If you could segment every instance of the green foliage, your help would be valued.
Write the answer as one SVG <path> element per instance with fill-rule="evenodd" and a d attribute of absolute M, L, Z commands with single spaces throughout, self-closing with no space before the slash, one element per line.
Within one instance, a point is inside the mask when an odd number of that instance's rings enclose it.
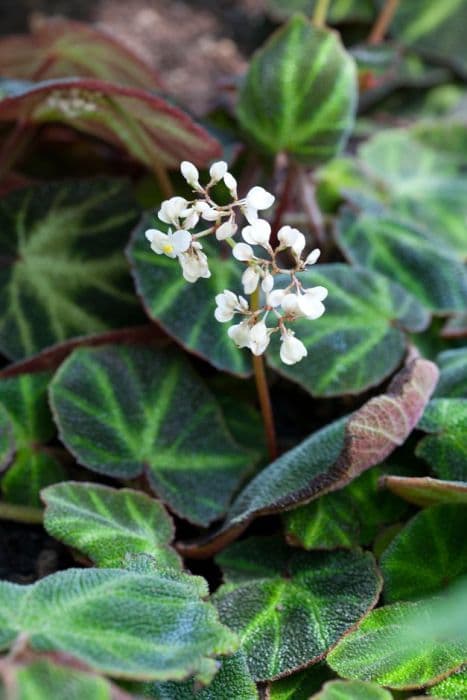
<path fill-rule="evenodd" d="M 2 405 L 0 403 L 0 470 L 2 470 L 9 466 L 14 456 L 15 448 L 13 425 L 8 414 Z"/>
<path fill-rule="evenodd" d="M 441 698 L 445 700 L 464 700 L 467 693 L 467 669 L 461 669 L 436 685 L 429 689 L 429 695 Z"/>
<path fill-rule="evenodd" d="M 416 451 L 417 456 L 421 457 L 429 463 L 436 475 L 443 479 L 467 481 L 467 444 L 466 440 L 467 430 L 467 399 L 433 399 L 428 405 L 418 427 L 429 435 L 421 440 L 418 444 Z"/>
<path fill-rule="evenodd" d="M 399 532 L 385 551 L 380 562 L 385 584 L 385 599 L 389 602 L 416 599 L 437 593 L 463 574 L 467 573 L 467 544 L 465 536 L 467 525 L 467 508 L 462 504 L 441 504 L 429 508 L 419 513 Z M 427 536 L 429 532 L 429 543 L 427 546 Z"/>
<path fill-rule="evenodd" d="M 332 677 L 332 672 L 326 664 L 322 663 L 318 663 L 276 681 L 271 682 L 267 685 L 270 700 L 309 700 L 311 693 L 315 693 L 321 688 L 322 684 Z"/>
<path fill-rule="evenodd" d="M 116 477 L 130 479 L 144 473 L 157 494 L 176 512 L 191 521 L 206 525 L 224 512 L 234 491 L 251 465 L 251 455 L 236 444 L 225 426 L 220 409 L 213 397 L 182 355 L 171 349 L 151 350 L 147 348 L 107 346 L 99 349 L 77 349 L 63 364 L 51 383 L 51 401 L 62 441 L 81 463 L 94 471 Z"/>
<path fill-rule="evenodd" d="M 467 348 L 458 348 L 458 349 L 446 351 L 440 354 L 436 361 L 441 370 L 438 384 L 434 395 L 437 397 L 458 398 L 467 398 Z"/>
<path fill-rule="evenodd" d="M 124 567 L 126 554 L 144 553 L 150 554 L 162 568 L 169 567 L 180 568 L 180 561 L 174 550 L 169 546 L 174 536 L 174 528 L 173 523 L 161 503 L 140 492 L 129 489 L 118 490 L 96 484 L 72 482 L 64 482 L 45 489 L 42 493 L 42 498 L 47 506 L 44 518 L 44 527 L 52 536 L 85 554 L 99 567 Z"/>
<path fill-rule="evenodd" d="M 253 57 L 239 96 L 237 115 L 241 125 L 258 147 L 272 155 L 285 152 L 307 165 L 320 163 L 334 156 L 344 145 L 352 127 L 357 98 L 355 68 L 353 60 L 343 47 L 337 34 L 325 29 L 315 28 L 303 15 L 294 15 L 285 26 L 276 31 L 264 46 L 259 49 Z"/>
<path fill-rule="evenodd" d="M 332 681 L 325 684 L 321 692 L 313 696 L 310 700 L 392 700 L 392 694 L 388 691 L 375 684 L 362 681 Z"/>
<path fill-rule="evenodd" d="M 371 20 L 374 14 L 374 8 L 371 0 L 335 0 L 331 4 L 328 17 L 330 22 L 335 23 L 350 21 L 366 21 Z M 297 12 L 302 12 L 310 17 L 316 6 L 316 0 L 268 0 L 269 11 L 271 15 L 279 20 L 286 19 Z"/>
<path fill-rule="evenodd" d="M 233 545 L 217 558 L 227 581 L 213 596 L 222 621 L 238 633 L 253 677 L 258 680 L 275 679 L 320 659 L 376 602 L 380 588 L 380 581 L 372 555 L 359 552 L 319 553 L 303 553 L 290 550 L 277 538 L 253 538 Z"/>
<path fill-rule="evenodd" d="M 381 480 L 381 485 L 389 488 L 392 492 L 411 503 L 424 507 L 441 503 L 458 503 L 467 504 L 467 483 L 456 481 L 446 481 L 435 479 L 428 477 L 409 477 L 387 476 Z"/>

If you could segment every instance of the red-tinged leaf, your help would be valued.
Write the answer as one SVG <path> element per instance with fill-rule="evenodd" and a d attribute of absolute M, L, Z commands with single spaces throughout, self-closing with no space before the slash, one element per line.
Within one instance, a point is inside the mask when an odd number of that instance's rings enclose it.
<path fill-rule="evenodd" d="M 202 167 L 220 154 L 220 144 L 185 113 L 162 98 L 138 88 L 121 87 L 98 79 L 67 79 L 46 81 L 21 88 L 14 86 L 14 93 L 0 100 L 0 122 L 19 122 L 25 127 L 58 122 L 103 140 L 126 152 L 136 160 L 151 168 L 161 164 L 167 167 L 177 167 L 181 160 L 187 159 Z"/>
<path fill-rule="evenodd" d="M 467 483 L 459 481 L 448 481 L 436 479 L 429 477 L 405 477 L 390 475 L 380 478 L 380 486 L 388 489 L 398 496 L 409 502 L 422 507 L 426 507 L 442 503 L 458 503 L 467 504 Z"/>
<path fill-rule="evenodd" d="M 417 424 L 436 385 L 439 372 L 435 364 L 425 359 L 409 357 L 406 365 L 394 378 L 385 393 L 370 400 L 348 418 L 341 419 L 313 434 L 302 443 L 273 462 L 252 480 L 240 493 L 229 510 L 223 527 L 202 542 L 179 544 L 178 550 L 186 556 L 204 558 L 218 551 L 241 534 L 253 520 L 259 516 L 291 510 L 331 491 L 339 490 L 367 469 L 383 460 L 398 446 L 403 444 Z"/>
<path fill-rule="evenodd" d="M 96 78 L 125 85 L 151 90 L 159 90 L 164 86 L 161 78 L 151 65 L 146 62 L 121 42 L 106 32 L 93 26 L 79 22 L 57 17 L 43 20 L 35 24 L 30 35 L 17 35 L 6 37 L 0 40 L 0 75 L 27 80 L 50 79 L 73 76 Z"/>

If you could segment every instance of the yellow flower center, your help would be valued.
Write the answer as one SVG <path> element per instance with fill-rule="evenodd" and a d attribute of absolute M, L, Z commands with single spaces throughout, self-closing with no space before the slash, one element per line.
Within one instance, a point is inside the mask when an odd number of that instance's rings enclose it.
<path fill-rule="evenodd" d="M 173 252 L 174 248 L 172 244 L 166 243 L 163 247 L 163 251 L 165 254 L 169 254 Z"/>

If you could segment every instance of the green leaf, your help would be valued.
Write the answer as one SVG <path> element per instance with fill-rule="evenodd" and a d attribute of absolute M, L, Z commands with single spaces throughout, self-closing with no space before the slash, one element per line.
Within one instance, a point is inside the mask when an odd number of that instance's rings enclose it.
<path fill-rule="evenodd" d="M 436 593 L 452 583 L 458 577 L 467 572 L 467 541 L 465 537 L 467 526 L 467 508 L 462 504 L 440 504 L 420 512 L 399 532 L 385 551 L 380 562 L 385 584 L 384 590 L 385 598 L 388 602 L 416 599 Z"/>
<path fill-rule="evenodd" d="M 104 141 L 125 152 L 133 159 L 153 170 L 162 166 L 176 168 L 184 158 L 203 166 L 220 154 L 220 144 L 185 113 L 158 95 L 144 90 L 90 78 L 67 78 L 27 84 L 15 90 L 0 101 L 0 122 L 13 122 L 21 120 L 24 126 L 31 128 L 57 122 Z"/>
<path fill-rule="evenodd" d="M 140 347 L 107 346 L 95 349 L 84 348 L 75 350 L 62 365 L 53 379 L 50 390 L 51 402 L 62 441 L 83 465 L 97 472 L 120 478 L 130 479 L 144 473 L 155 491 L 176 513 L 197 524 L 206 525 L 222 515 L 241 480 L 252 465 L 251 455 L 236 444 L 227 429 L 218 405 L 204 384 L 182 355 L 172 349 L 152 350 Z"/>
<path fill-rule="evenodd" d="M 452 480 L 467 481 L 467 444 L 466 440 L 467 430 L 467 399 L 433 399 L 428 405 L 417 428 L 430 434 L 418 442 L 416 450 L 416 455 L 426 460 L 437 476 L 443 479 Z"/>
<path fill-rule="evenodd" d="M 226 326 L 220 323 L 214 318 L 215 296 L 226 289 L 241 290 L 241 266 L 230 256 L 224 259 L 219 253 L 219 249 L 207 243 L 202 243 L 206 251 L 213 253 L 209 257 L 211 277 L 207 279 L 201 279 L 195 284 L 190 284 L 183 279 L 179 265 L 176 261 L 164 256 L 155 255 L 149 246 L 144 234 L 150 223 L 147 218 L 135 231 L 128 250 L 128 254 L 137 290 L 150 317 L 163 327 L 165 331 L 187 350 L 204 358 L 217 368 L 242 376 L 247 376 L 251 371 L 251 363 L 248 355 L 239 351 L 228 336 Z"/>
<path fill-rule="evenodd" d="M 399 445 L 403 444 L 417 423 L 436 384 L 438 373 L 437 367 L 427 360 L 415 359 L 408 362 L 407 366 L 396 375 L 385 393 L 370 400 L 349 418 L 339 419 L 313 434 L 294 448 L 277 459 L 261 472 L 240 492 L 228 512 L 226 520 L 222 528 L 202 542 L 187 545 L 179 544 L 179 550 L 190 556 L 205 556 L 217 551 L 238 536 L 258 516 L 290 510 L 308 502 L 330 491 L 340 489 L 370 467 L 381 462 Z"/>
<path fill-rule="evenodd" d="M 370 269 L 383 274 L 401 285 L 429 309 L 439 312 L 462 311 L 465 307 L 465 299 L 467 295 L 467 272 L 462 263 L 448 246 L 441 246 L 432 240 L 422 227 L 396 215 L 383 213 L 376 215 L 366 213 L 356 216 L 348 211 L 341 217 L 336 235 L 339 245 L 348 259 L 355 264 L 366 266 Z"/>
<path fill-rule="evenodd" d="M 333 673 L 325 663 L 319 663 L 300 671 L 299 671 L 282 679 L 269 683 L 267 687 L 267 692 L 269 693 L 268 700 L 309 700 L 311 693 L 315 693 L 320 689 L 324 682 L 333 677 Z"/>
<path fill-rule="evenodd" d="M 224 660 L 218 672 L 209 686 L 201 689 L 196 689 L 192 681 L 181 683 L 168 682 L 164 683 L 148 683 L 143 685 L 144 697 L 155 698 L 159 700 L 258 700 L 258 694 L 256 686 L 252 679 L 243 653 L 239 652 L 233 656 Z"/>
<path fill-rule="evenodd" d="M 66 653 L 93 669 L 115 677 L 139 680 L 180 680 L 192 675 L 204 682 L 209 682 L 216 670 L 216 663 L 212 656 L 232 653 L 237 646 L 234 634 L 220 624 L 213 606 L 201 600 L 209 593 L 204 579 L 170 570 L 143 574 L 117 569 L 70 569 L 44 578 L 32 585 L 23 586 L 1 581 L 0 591 L 2 627 L 0 635 L 1 647 L 6 650 L 20 635 L 27 636 L 29 645 L 34 651 Z"/>
<path fill-rule="evenodd" d="M 14 438 L 13 425 L 8 414 L 2 405 L 0 403 L 0 472 L 7 468 L 10 464 L 14 457 L 15 449 L 15 443 Z"/>
<path fill-rule="evenodd" d="M 436 598 L 422 601 L 398 603 L 372 611 L 355 630 L 345 637 L 328 655 L 327 660 L 333 670 L 343 677 L 370 681 L 396 689 L 411 689 L 431 685 L 458 669 L 467 657 L 467 639 L 464 613 L 467 589 L 465 585 L 460 589 Z"/>
<path fill-rule="evenodd" d="M 319 549 L 350 548 L 359 544 L 365 545 L 370 544 L 383 526 L 393 523 L 404 514 L 407 508 L 391 495 L 383 492 L 377 486 L 382 473 L 382 468 L 374 467 L 352 482 L 342 490 L 325 495 L 307 505 L 287 513 L 285 519 L 287 541 L 308 550 Z"/>
<path fill-rule="evenodd" d="M 341 681 L 337 680 L 326 683 L 321 692 L 313 696 L 309 700 L 392 700 L 393 697 L 391 693 L 375 684 L 362 681 Z"/>
<path fill-rule="evenodd" d="M 55 538 L 87 555 L 99 567 L 124 567 L 126 553 L 146 553 L 152 555 L 161 567 L 171 567 L 180 568 L 180 560 L 176 552 L 169 546 L 174 536 L 174 527 L 172 521 L 162 504 L 143 493 L 129 489 L 116 489 L 92 483 L 65 482 L 45 489 L 41 495 L 47 507 L 44 516 L 44 528 Z"/>
<path fill-rule="evenodd" d="M 374 8 L 371 0 L 334 0 L 329 8 L 328 19 L 329 23 L 336 23 L 354 21 L 371 21 L 374 16 Z M 316 4 L 316 0 L 268 0 L 269 13 L 276 19 L 281 20 L 287 19 L 295 13 L 300 12 L 311 17 Z"/>
<path fill-rule="evenodd" d="M 443 352 L 437 357 L 436 361 L 441 371 L 439 381 L 434 395 L 437 397 L 460 398 L 467 398 L 467 348 L 459 348 L 454 350 L 450 350 Z"/>
<path fill-rule="evenodd" d="M 312 271 L 301 274 L 301 281 L 306 288 L 321 284 L 329 290 L 325 315 L 315 322 L 305 319 L 294 322 L 294 329 L 307 348 L 309 354 L 298 365 L 286 366 L 279 359 L 279 337 L 273 336 L 271 344 L 272 351 L 268 356 L 269 363 L 284 376 L 297 382 L 315 396 L 333 396 L 351 393 L 359 393 L 378 384 L 395 370 L 402 360 L 406 346 L 405 330 L 416 332 L 425 329 L 429 320 L 425 309 L 399 286 L 372 272 L 342 264 L 320 265 Z"/>
<path fill-rule="evenodd" d="M 313 553 L 297 552 L 285 546 L 280 538 L 252 538 L 233 545 L 219 556 L 217 560 L 228 582 L 217 591 L 213 599 L 218 608 L 221 620 L 239 635 L 251 674 L 257 680 L 272 680 L 319 660 L 353 625 L 375 605 L 380 591 L 380 580 L 372 554 L 359 552 Z"/>
<path fill-rule="evenodd" d="M 259 148 L 273 155 L 282 152 L 287 152 L 299 161 L 310 165 L 325 161 L 335 156 L 344 145 L 353 126 L 357 97 L 356 74 L 354 61 L 343 47 L 338 34 L 329 30 L 316 28 L 303 15 L 294 15 L 285 26 L 276 31 L 254 55 L 240 93 L 237 108 L 237 115 L 241 125 Z"/>
<path fill-rule="evenodd" d="M 386 476 L 381 479 L 381 486 L 388 488 L 397 495 L 411 503 L 424 507 L 441 503 L 458 503 L 467 504 L 467 482 L 453 481 L 446 481 L 435 479 L 428 477 L 412 477 Z"/>
<path fill-rule="evenodd" d="M 49 453 L 40 449 L 26 448 L 17 451 L 13 462 L 1 481 L 1 487 L 5 500 L 11 503 L 33 506 L 41 506 L 40 491 L 47 486 L 61 481 L 66 478 L 66 472 L 63 466 Z"/>
<path fill-rule="evenodd" d="M 46 347 L 67 339 L 125 325 L 140 318 L 123 254 L 123 248 L 138 217 L 138 210 L 125 183 L 119 180 L 95 179 L 87 181 L 69 181 L 32 187 L 11 193 L 0 201 L 0 245 L 3 249 L 4 264 L 0 276 L 0 351 L 12 360 L 33 354 Z"/>
<path fill-rule="evenodd" d="M 464 700 L 467 695 L 467 667 L 455 673 L 431 688 L 429 691 L 429 695 L 446 700 Z"/>

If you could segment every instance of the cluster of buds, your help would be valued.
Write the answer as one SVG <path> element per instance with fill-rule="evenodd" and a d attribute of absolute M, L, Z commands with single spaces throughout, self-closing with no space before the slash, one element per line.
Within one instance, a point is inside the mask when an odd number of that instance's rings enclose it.
<path fill-rule="evenodd" d="M 295 228 L 284 226 L 277 232 L 277 245 L 273 248 L 271 241 L 271 227 L 267 220 L 259 218 L 259 212 L 270 208 L 274 202 L 274 196 L 260 186 L 253 187 L 242 200 L 238 198 L 236 181 L 223 161 L 215 162 L 209 170 L 210 180 L 206 186 L 200 185 L 198 169 L 191 163 L 184 161 L 181 165 L 181 173 L 198 197 L 190 201 L 177 195 L 163 202 L 158 214 L 159 219 L 173 228 L 166 233 L 156 229 L 146 230 L 146 236 L 154 252 L 178 259 L 184 278 L 191 283 L 210 276 L 209 264 L 201 242 L 202 238 L 211 235 L 231 245 L 233 257 L 246 266 L 242 276 L 242 284 L 245 295 L 251 295 L 255 301 L 252 305 L 243 297 L 227 289 L 216 296 L 215 319 L 222 323 L 229 322 L 236 316 L 242 317 L 240 322 L 229 328 L 228 335 L 239 348 L 249 348 L 254 355 L 262 355 L 268 347 L 272 333 L 280 332 L 281 341 L 280 358 L 287 365 L 295 364 L 308 354 L 306 348 L 287 325 L 300 318 L 316 320 L 326 311 L 323 302 L 327 295 L 327 288 L 320 286 L 304 288 L 297 275 L 318 260 L 320 252 L 317 248 L 304 257 L 305 236 Z M 223 180 L 232 201 L 225 205 L 219 205 L 212 199 L 212 188 Z M 242 242 L 235 242 L 234 238 L 239 229 L 237 217 L 240 213 L 248 221 L 241 231 Z M 281 267 L 280 259 L 285 252 L 292 262 L 287 268 Z M 256 303 L 261 288 L 264 300 L 262 306 Z M 280 288 L 274 288 L 277 281 L 284 285 Z M 199 230 L 204 222 L 209 223 L 205 229 Z"/>

